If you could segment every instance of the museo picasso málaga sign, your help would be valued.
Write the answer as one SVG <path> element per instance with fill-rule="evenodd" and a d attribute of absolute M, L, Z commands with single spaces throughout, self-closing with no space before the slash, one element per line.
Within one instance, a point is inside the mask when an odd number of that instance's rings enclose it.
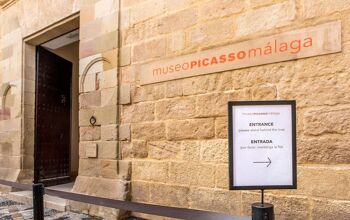
<path fill-rule="evenodd" d="M 199 52 L 174 58 L 157 61 L 146 64 L 142 67 L 143 71 L 141 75 L 140 82 L 142 85 L 205 74 L 230 70 L 253 66 L 284 61 L 338 52 L 341 51 L 341 25 L 340 21 L 337 21 L 306 28 L 296 30 L 262 38 L 250 40 L 235 44 Z"/>

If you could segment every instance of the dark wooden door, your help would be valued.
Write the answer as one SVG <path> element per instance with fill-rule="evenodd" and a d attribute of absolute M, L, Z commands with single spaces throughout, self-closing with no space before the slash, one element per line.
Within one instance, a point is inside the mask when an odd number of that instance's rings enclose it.
<path fill-rule="evenodd" d="M 72 63 L 58 56 L 42 47 L 38 46 L 36 56 L 36 66 L 37 70 L 36 83 L 36 103 L 35 138 L 34 167 L 34 182 L 39 183 L 43 183 L 47 186 L 70 182 L 70 143 L 71 101 L 71 91 Z"/>

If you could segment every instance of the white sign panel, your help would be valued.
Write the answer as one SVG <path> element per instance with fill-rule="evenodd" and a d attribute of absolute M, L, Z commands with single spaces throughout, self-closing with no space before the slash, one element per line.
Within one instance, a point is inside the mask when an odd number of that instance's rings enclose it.
<path fill-rule="evenodd" d="M 255 101 L 251 102 L 229 102 L 229 145 L 230 161 L 230 189 L 273 189 L 296 188 L 296 141 L 295 118 L 295 101 Z"/>

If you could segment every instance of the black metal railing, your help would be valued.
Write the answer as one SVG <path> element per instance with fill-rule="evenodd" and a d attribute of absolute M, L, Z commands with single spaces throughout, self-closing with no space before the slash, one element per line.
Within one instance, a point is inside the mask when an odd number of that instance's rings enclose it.
<path fill-rule="evenodd" d="M 45 188 L 43 184 L 24 184 L 0 179 L 0 184 L 12 187 L 18 189 L 29 190 L 33 190 L 33 214 L 34 220 L 44 220 L 44 211 L 43 198 L 44 194 L 58 197 L 69 200 L 91 204 L 101 206 L 107 207 L 148 214 L 166 217 L 191 220 L 250 220 L 252 217 L 242 216 L 235 216 L 219 213 L 192 209 L 172 207 L 150 204 L 135 202 L 111 199 L 75 193 L 51 189 Z"/>

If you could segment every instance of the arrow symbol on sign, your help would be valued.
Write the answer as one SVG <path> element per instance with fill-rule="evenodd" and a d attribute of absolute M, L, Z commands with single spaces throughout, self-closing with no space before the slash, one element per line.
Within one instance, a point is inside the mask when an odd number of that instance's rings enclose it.
<path fill-rule="evenodd" d="M 269 161 L 261 162 L 252 162 L 255 163 L 267 163 L 267 167 L 269 167 L 272 162 L 270 158 L 268 157 L 267 156 L 268 160 Z"/>

